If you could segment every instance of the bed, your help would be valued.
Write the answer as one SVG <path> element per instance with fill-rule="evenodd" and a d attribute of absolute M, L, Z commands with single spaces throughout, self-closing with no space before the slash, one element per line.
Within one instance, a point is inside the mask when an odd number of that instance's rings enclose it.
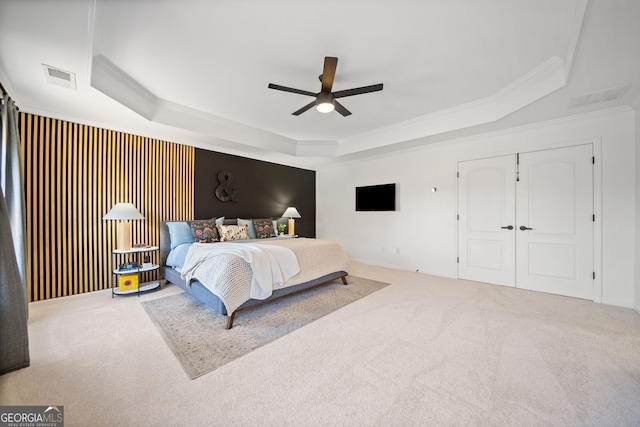
<path fill-rule="evenodd" d="M 221 235 L 227 230 L 240 225 L 250 229 L 251 220 L 218 218 L 215 225 L 210 224 L 200 235 L 193 228 L 194 224 L 202 221 L 162 221 L 160 237 L 160 270 L 164 279 L 182 288 L 186 293 L 204 304 L 214 313 L 227 316 L 226 328 L 231 329 L 236 313 L 263 303 L 339 279 L 346 285 L 350 262 L 346 252 L 338 243 L 324 240 L 286 236 L 261 238 L 256 236 L 255 230 L 242 238 L 227 239 Z M 218 238 L 226 241 L 213 243 L 207 240 L 217 225 Z M 256 265 L 266 263 L 272 266 L 268 273 L 257 269 Z M 183 224 L 188 223 L 192 228 L 188 234 Z M 194 242 L 194 237 L 203 235 L 203 240 Z"/>

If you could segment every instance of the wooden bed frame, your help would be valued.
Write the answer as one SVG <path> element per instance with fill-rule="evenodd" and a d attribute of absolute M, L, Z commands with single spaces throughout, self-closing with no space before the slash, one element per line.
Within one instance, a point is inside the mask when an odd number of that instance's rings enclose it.
<path fill-rule="evenodd" d="M 226 329 L 231 329 L 237 312 L 264 304 L 288 295 L 294 294 L 309 289 L 329 283 L 339 278 L 342 280 L 343 285 L 348 285 L 347 279 L 348 273 L 344 271 L 338 271 L 304 283 L 285 288 L 274 290 L 272 295 L 268 298 L 264 300 L 251 299 L 247 301 L 229 315 L 224 305 L 220 299 L 199 282 L 195 280 L 188 284 L 181 277 L 179 272 L 165 264 L 170 250 L 170 239 L 169 232 L 166 222 L 162 222 L 160 233 L 160 269 L 162 277 L 169 282 L 177 285 L 184 290 L 187 294 L 201 302 L 213 312 L 217 314 L 227 315 L 227 320 Z M 225 219 L 225 223 L 235 224 L 235 221 Z"/>

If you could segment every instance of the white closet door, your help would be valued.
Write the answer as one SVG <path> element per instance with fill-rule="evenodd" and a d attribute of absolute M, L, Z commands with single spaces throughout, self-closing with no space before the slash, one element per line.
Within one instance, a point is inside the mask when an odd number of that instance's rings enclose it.
<path fill-rule="evenodd" d="M 516 276 L 517 287 L 592 300 L 594 295 L 593 273 L 594 269 L 593 182 L 592 145 L 581 145 L 572 147 L 519 154 L 519 181 L 517 185 L 516 215 L 517 219 L 516 256 L 517 271 Z"/>
<path fill-rule="evenodd" d="M 458 273 L 460 278 L 507 286 L 515 286 L 515 183 L 515 155 L 468 161 L 459 163 L 459 224 L 458 231 L 459 248 Z"/>

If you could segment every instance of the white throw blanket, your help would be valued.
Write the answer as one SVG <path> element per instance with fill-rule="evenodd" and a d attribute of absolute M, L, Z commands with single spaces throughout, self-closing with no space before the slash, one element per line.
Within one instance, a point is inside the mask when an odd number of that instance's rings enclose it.
<path fill-rule="evenodd" d="M 181 275 L 183 279 L 189 282 L 197 268 L 205 261 L 213 257 L 224 255 L 233 255 L 241 257 L 250 265 L 253 273 L 250 294 L 251 298 L 263 300 L 271 296 L 274 285 L 282 284 L 295 275 L 300 271 L 298 261 L 293 251 L 285 247 L 266 245 L 242 244 L 221 242 L 208 244 L 196 243 L 192 244 L 187 255 L 185 264 L 182 269 Z"/>

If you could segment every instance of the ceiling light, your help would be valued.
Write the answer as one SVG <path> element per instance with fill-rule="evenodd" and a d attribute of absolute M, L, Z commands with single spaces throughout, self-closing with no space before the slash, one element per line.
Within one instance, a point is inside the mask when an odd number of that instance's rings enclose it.
<path fill-rule="evenodd" d="M 316 107 L 319 112 L 324 113 L 328 113 L 334 110 L 334 106 L 333 101 L 334 99 L 332 93 L 320 92 L 316 98 Z"/>
<path fill-rule="evenodd" d="M 333 103 L 329 102 L 322 102 L 324 103 L 319 103 L 316 108 L 317 108 L 318 111 L 322 113 L 328 113 L 334 110 L 334 106 Z"/>

